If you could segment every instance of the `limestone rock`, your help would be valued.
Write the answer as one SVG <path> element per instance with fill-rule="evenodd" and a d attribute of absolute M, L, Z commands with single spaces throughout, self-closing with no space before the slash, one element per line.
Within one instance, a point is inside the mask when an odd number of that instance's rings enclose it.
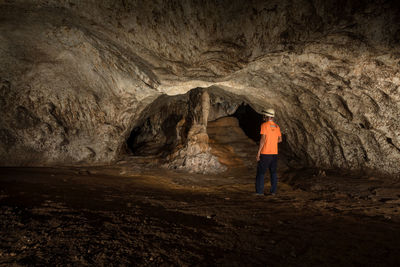
<path fill-rule="evenodd" d="M 232 168 L 247 166 L 255 170 L 256 164 L 256 156 L 258 148 L 258 145 L 246 135 L 240 127 L 238 120 L 234 117 L 224 117 L 214 121 L 210 122 L 207 128 L 207 132 L 210 138 L 210 145 L 212 149 L 211 152 L 218 157 L 220 162 Z"/>
<path fill-rule="evenodd" d="M 225 171 L 227 168 L 221 164 L 218 158 L 210 153 L 211 149 L 208 144 L 208 137 L 205 125 L 193 125 L 189 132 L 188 137 L 188 143 L 184 147 L 173 154 L 169 158 L 169 162 L 167 165 L 168 168 L 175 169 L 180 169 L 195 173 L 217 173 Z"/>
<path fill-rule="evenodd" d="M 274 108 L 287 144 L 287 151 L 303 165 L 327 169 L 334 168 L 371 171 L 396 176 L 400 175 L 400 38 L 400 10 L 397 1 L 346 1 L 341 4 L 334 0 L 322 1 L 277 1 L 215 0 L 193 1 L 143 1 L 19 0 L 0 2 L 0 162 L 1 166 L 20 165 L 37 165 L 106 164 L 114 162 L 123 154 L 126 141 L 133 130 L 142 124 L 144 133 L 150 129 L 185 134 L 172 136 L 157 132 L 142 136 L 142 143 L 151 143 L 143 136 L 151 136 L 154 140 L 153 148 L 147 146 L 149 153 L 160 153 L 164 149 L 176 151 L 188 144 L 187 133 L 195 124 L 206 125 L 200 119 L 207 113 L 206 109 L 196 111 L 197 103 L 183 101 L 184 105 L 175 104 L 176 111 L 158 127 L 146 126 L 145 117 L 152 125 L 158 123 L 150 108 L 160 103 L 160 95 L 179 95 L 199 87 L 208 88 L 210 103 L 208 122 L 232 114 L 242 102 L 246 102 L 258 111 L 270 107 Z M 150 116 L 142 116 L 145 109 Z"/>

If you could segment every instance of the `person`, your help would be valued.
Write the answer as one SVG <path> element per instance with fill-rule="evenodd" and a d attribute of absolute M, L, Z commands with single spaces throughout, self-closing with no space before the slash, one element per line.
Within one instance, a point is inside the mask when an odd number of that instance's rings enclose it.
<path fill-rule="evenodd" d="M 282 142 L 282 138 L 280 128 L 274 121 L 275 113 L 274 109 L 267 109 L 266 111 L 262 111 L 264 122 L 261 126 L 261 132 L 260 130 L 261 137 L 257 157 L 258 162 L 257 166 L 256 185 L 255 183 L 256 191 L 256 195 L 264 195 L 264 177 L 267 170 L 269 168 L 271 185 L 270 192 L 271 195 L 275 195 L 277 191 L 277 170 L 278 148 L 278 143 Z"/>

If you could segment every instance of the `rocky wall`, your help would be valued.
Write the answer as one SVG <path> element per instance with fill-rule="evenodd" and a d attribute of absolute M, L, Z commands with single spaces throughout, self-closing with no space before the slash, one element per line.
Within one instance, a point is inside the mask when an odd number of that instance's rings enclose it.
<path fill-rule="evenodd" d="M 257 110 L 269 107 L 275 108 L 279 122 L 292 152 L 308 166 L 374 171 L 392 175 L 399 175 L 400 149 L 400 37 L 400 10 L 397 1 L 322 1 L 318 0 L 286 1 L 211 1 L 80 1 L 76 0 L 48 1 L 17 1 L 0 1 L 0 78 L 1 82 L 0 155 L 0 165 L 93 164 L 111 163 L 119 157 L 132 129 L 138 125 L 141 112 L 162 94 L 174 95 L 185 93 L 196 87 L 221 88 L 251 104 Z"/>

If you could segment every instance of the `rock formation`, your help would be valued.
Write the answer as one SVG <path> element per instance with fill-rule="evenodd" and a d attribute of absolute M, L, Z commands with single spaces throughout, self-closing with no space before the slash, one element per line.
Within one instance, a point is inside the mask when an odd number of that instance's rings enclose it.
<path fill-rule="evenodd" d="M 189 94 L 174 96 L 162 96 L 151 104 L 142 112 L 140 121 L 143 123 L 134 129 L 128 141 L 128 147 L 135 155 L 156 155 L 161 159 L 160 164 L 172 169 L 182 169 L 190 172 L 201 173 L 213 173 L 223 171 L 226 169 L 212 153 L 208 143 L 209 139 L 207 132 L 207 126 L 210 109 L 210 97 L 207 91 L 200 88 L 189 91 Z"/>
<path fill-rule="evenodd" d="M 210 145 L 212 149 L 211 153 L 218 157 L 219 161 L 230 168 L 243 167 L 248 167 L 254 171 L 256 167 L 255 155 L 257 154 L 258 147 L 256 143 L 248 137 L 245 134 L 239 124 L 238 120 L 234 117 L 223 117 L 215 121 L 210 122 L 207 128 L 207 132 L 210 138 Z"/>
<path fill-rule="evenodd" d="M 0 165 L 29 165 L 110 164 L 123 155 L 126 142 L 132 131 L 151 119 L 151 109 L 168 97 L 186 93 L 195 88 L 206 88 L 210 96 L 209 121 L 233 114 L 240 104 L 247 103 L 257 111 L 269 107 L 274 107 L 290 153 L 305 166 L 375 171 L 384 174 L 399 175 L 400 169 L 400 10 L 396 1 L 321 1 L 317 0 L 285 1 L 208 0 L 198 1 L 146 1 L 10 0 L 0 2 L 0 153 Z M 173 152 L 199 145 L 205 153 L 207 143 L 205 119 L 194 123 L 181 120 L 199 105 L 190 106 L 175 104 L 176 117 L 171 117 L 164 126 L 167 130 L 180 128 L 185 129 L 181 137 L 161 136 L 155 140 L 154 153 L 166 145 Z M 215 90 L 220 96 L 220 102 L 227 108 L 219 115 L 212 95 Z M 205 117 L 206 110 L 195 111 L 196 116 Z"/>

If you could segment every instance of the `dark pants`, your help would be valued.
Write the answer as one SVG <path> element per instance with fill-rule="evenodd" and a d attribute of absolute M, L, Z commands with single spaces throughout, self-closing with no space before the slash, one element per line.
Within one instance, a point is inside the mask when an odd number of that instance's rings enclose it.
<path fill-rule="evenodd" d="M 256 183 L 256 193 L 261 194 L 265 193 L 264 192 L 264 177 L 267 170 L 268 169 L 269 169 L 271 182 L 271 186 L 270 193 L 276 193 L 277 189 L 277 155 L 269 155 L 261 154 L 260 157 L 257 168 Z"/>

